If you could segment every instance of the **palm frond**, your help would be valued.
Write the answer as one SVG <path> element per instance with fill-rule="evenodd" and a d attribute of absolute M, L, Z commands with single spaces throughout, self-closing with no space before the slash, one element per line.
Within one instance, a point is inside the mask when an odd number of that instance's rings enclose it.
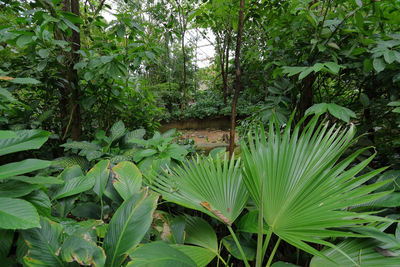
<path fill-rule="evenodd" d="M 182 167 L 178 167 L 169 174 L 164 174 L 152 179 L 151 187 L 162 195 L 164 199 L 192 209 L 198 210 L 207 214 L 229 225 L 239 216 L 247 202 L 248 197 L 248 193 L 242 179 L 240 160 L 229 161 L 226 156 L 223 160 L 219 158 L 214 159 L 210 157 L 206 158 L 200 156 L 196 159 L 188 160 Z"/>
<path fill-rule="evenodd" d="M 323 239 L 329 237 L 361 237 L 362 235 L 348 231 L 342 231 L 343 227 L 358 226 L 363 223 L 386 219 L 364 213 L 358 213 L 347 210 L 352 206 L 368 202 L 389 194 L 391 192 L 370 193 L 386 183 L 386 181 L 370 185 L 362 185 L 367 181 L 380 172 L 384 170 L 384 168 L 356 177 L 359 172 L 373 159 L 374 155 L 355 166 L 351 165 L 356 157 L 365 149 L 359 150 L 343 160 L 339 161 L 343 153 L 352 143 L 355 132 L 353 125 L 345 129 L 318 123 L 318 116 L 314 116 L 301 132 L 301 122 L 291 129 L 291 119 L 282 134 L 277 123 L 270 122 L 268 137 L 263 130 L 248 133 L 249 146 L 242 142 L 242 152 L 244 164 L 244 175 L 243 179 L 255 203 L 259 203 L 263 182 L 263 202 L 262 209 L 264 220 L 276 235 L 295 246 L 315 255 L 322 255 L 310 245 L 306 242 L 335 246 Z"/>

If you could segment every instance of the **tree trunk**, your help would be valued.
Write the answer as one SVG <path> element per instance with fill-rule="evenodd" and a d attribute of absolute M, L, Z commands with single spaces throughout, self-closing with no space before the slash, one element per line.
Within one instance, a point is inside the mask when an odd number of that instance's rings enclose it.
<path fill-rule="evenodd" d="M 183 57 L 183 98 L 181 104 L 181 112 L 183 115 L 184 109 L 184 107 L 186 99 L 186 59 L 185 42 L 184 40 L 185 36 L 185 30 L 183 30 L 182 37 L 182 42 L 181 42 Z"/>
<path fill-rule="evenodd" d="M 298 113 L 299 111 L 299 117 L 301 118 L 304 116 L 305 112 L 308 108 L 312 106 L 313 102 L 313 85 L 316 79 L 316 74 L 312 73 L 303 79 L 301 95 L 299 104 L 299 108 Z"/>
<path fill-rule="evenodd" d="M 80 33 L 73 30 L 71 37 L 63 36 L 61 37 L 71 43 L 71 51 L 64 54 L 64 62 L 60 69 L 61 77 L 65 78 L 61 81 L 62 85 L 60 89 L 61 99 L 60 104 L 60 108 L 62 120 L 61 122 L 62 126 L 62 140 L 66 140 L 68 133 L 73 140 L 79 140 L 82 132 L 81 123 L 81 115 L 79 101 L 80 96 L 79 91 L 79 79 L 77 71 L 74 69 L 74 65 L 79 61 L 79 55 L 75 52 L 79 50 L 81 46 L 80 37 Z M 79 0 L 62 0 L 63 10 L 66 11 L 71 12 L 80 17 L 80 11 Z"/>
<path fill-rule="evenodd" d="M 234 151 L 235 139 L 236 114 L 236 107 L 241 87 L 241 80 L 240 57 L 240 53 L 242 38 L 244 20 L 244 16 L 245 0 L 240 0 L 240 5 L 238 25 L 237 41 L 236 45 L 235 56 L 235 66 L 236 70 L 235 77 L 235 90 L 234 97 L 232 102 L 231 117 L 230 139 L 229 154 L 229 158 L 231 159 Z"/>

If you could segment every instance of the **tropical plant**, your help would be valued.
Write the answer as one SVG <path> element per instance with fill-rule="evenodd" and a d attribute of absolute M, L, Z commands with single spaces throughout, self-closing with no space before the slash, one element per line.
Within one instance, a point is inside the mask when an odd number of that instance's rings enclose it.
<path fill-rule="evenodd" d="M 27 229 L 39 226 L 39 215 L 50 216 L 50 201 L 45 192 L 46 188 L 50 185 L 63 183 L 63 181 L 52 177 L 42 176 L 38 175 L 34 176 L 27 176 L 30 174 L 48 167 L 51 165 L 51 161 L 35 159 L 26 159 L 21 161 L 4 164 L 0 166 L 0 229 Z M 17 152 L 33 149 L 39 149 L 48 139 L 50 133 L 42 130 L 22 130 L 18 131 L 0 131 L 0 156 L 6 155 L 11 159 L 10 154 Z"/>
<path fill-rule="evenodd" d="M 351 163 L 366 148 L 358 150 L 345 159 L 341 159 L 342 154 L 352 143 L 355 132 L 353 124 L 347 129 L 337 129 L 327 123 L 323 124 L 318 122 L 319 117 L 315 115 L 300 133 L 301 122 L 297 124 L 291 133 L 291 118 L 282 135 L 278 124 L 271 122 L 267 136 L 262 129 L 257 130 L 254 137 L 249 133 L 250 146 L 243 144 L 242 149 L 244 160 L 244 180 L 251 196 L 260 210 L 260 217 L 268 224 L 268 233 L 263 245 L 264 252 L 258 251 L 258 267 L 273 233 L 279 237 L 275 247 L 279 246 L 281 239 L 309 253 L 323 257 L 323 254 L 308 244 L 308 242 L 320 244 L 342 251 L 332 243 L 324 239 L 328 237 L 365 237 L 366 233 L 358 234 L 354 229 L 366 223 L 389 220 L 384 218 L 371 215 L 367 212 L 358 213 L 349 210 L 352 206 L 367 203 L 378 199 L 391 193 L 390 191 L 368 194 L 391 181 L 383 181 L 368 185 L 363 185 L 386 168 L 382 168 L 357 176 L 374 157 L 374 155 L 355 165 Z M 274 253 L 271 253 L 267 266 L 271 263 Z M 260 246 L 263 238 L 259 238 Z"/>

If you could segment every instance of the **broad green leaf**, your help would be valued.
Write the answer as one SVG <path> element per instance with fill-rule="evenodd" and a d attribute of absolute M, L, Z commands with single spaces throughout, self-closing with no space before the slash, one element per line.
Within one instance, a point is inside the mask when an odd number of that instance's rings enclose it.
<path fill-rule="evenodd" d="M 64 181 L 58 178 L 53 177 L 49 176 L 48 177 L 44 176 L 36 176 L 32 177 L 24 176 L 15 176 L 11 177 L 6 178 L 9 180 L 18 181 L 34 185 L 41 185 L 46 186 L 51 185 L 62 184 L 65 182 Z"/>
<path fill-rule="evenodd" d="M 0 196 L 3 197 L 19 197 L 27 195 L 33 191 L 38 189 L 41 187 L 38 185 L 33 185 L 18 181 L 9 181 L 1 183 L 0 184 Z"/>
<path fill-rule="evenodd" d="M 356 116 L 356 114 L 351 110 L 347 108 L 337 105 L 333 103 L 329 103 L 331 104 L 328 104 L 328 110 L 331 115 L 346 122 L 350 122 L 350 118 L 355 118 Z"/>
<path fill-rule="evenodd" d="M 94 177 L 83 176 L 79 176 L 68 180 L 61 186 L 55 192 L 52 197 L 54 199 L 58 199 L 63 198 L 81 193 L 91 189 L 94 185 L 95 183 Z"/>
<path fill-rule="evenodd" d="M 50 132 L 45 131 L 41 130 L 23 130 L 19 131 L 14 131 L 15 136 L 10 136 L 10 131 L 1 131 L 3 134 L 1 139 L 0 137 L 0 156 L 16 152 L 28 150 L 33 149 L 38 149 L 47 141 L 49 136 L 50 136 Z M 7 132 L 8 138 L 4 138 Z"/>
<path fill-rule="evenodd" d="M 11 163 L 0 166 L 0 180 L 8 177 L 15 176 L 23 174 L 28 173 L 45 168 L 49 167 L 52 163 L 49 161 L 40 160 L 36 159 L 29 159 L 18 162 Z"/>
<path fill-rule="evenodd" d="M 138 168 L 132 163 L 127 161 L 123 161 L 117 165 L 112 168 L 113 178 L 114 178 L 113 183 L 114 187 L 123 199 L 126 200 L 136 193 L 141 188 L 142 182 L 142 175 Z"/>
<path fill-rule="evenodd" d="M 396 59 L 396 57 L 394 53 L 394 51 L 390 50 L 386 50 L 384 53 L 384 57 L 385 61 L 389 64 L 393 63 Z"/>
<path fill-rule="evenodd" d="M 37 52 L 38 54 L 41 58 L 45 59 L 49 57 L 50 53 L 49 49 L 41 49 Z"/>
<path fill-rule="evenodd" d="M 152 223 L 152 216 L 157 204 L 158 195 L 147 191 L 147 189 L 135 194 L 121 205 L 113 216 L 109 224 L 104 240 L 103 247 L 107 255 L 106 266 L 117 267 L 121 266 L 127 254 L 135 248 L 143 238 Z"/>
<path fill-rule="evenodd" d="M 61 240 L 63 231 L 63 227 L 59 224 L 48 219 L 42 217 L 40 220 L 40 228 L 36 228 L 28 230 L 22 231 L 22 236 L 28 248 L 27 253 L 23 258 L 24 262 L 27 266 L 45 266 L 52 267 L 65 266 L 60 257 L 59 254 L 61 247 Z"/>
<path fill-rule="evenodd" d="M 0 259 L 6 259 L 9 254 L 11 247 L 13 243 L 14 235 L 14 231 L 10 230 L 8 230 L 0 229 Z"/>
<path fill-rule="evenodd" d="M 27 229 L 40 226 L 39 221 L 39 216 L 36 210 L 33 205 L 28 202 L 24 200 L 10 198 L 0 197 L 0 228 L 7 229 Z"/>
<path fill-rule="evenodd" d="M 47 217 L 51 217 L 51 202 L 47 194 L 42 190 L 37 190 L 28 195 L 23 197 L 25 200 L 30 202 L 36 209 L 39 215 Z"/>
<path fill-rule="evenodd" d="M 289 77 L 300 73 L 307 69 L 309 67 L 291 67 L 285 66 L 287 67 L 283 67 L 283 73 L 288 74 Z"/>
<path fill-rule="evenodd" d="M 172 247 L 182 252 L 188 256 L 195 262 L 198 267 L 203 267 L 208 266 L 209 263 L 216 257 L 215 253 L 205 248 L 195 246 L 187 245 L 169 245 Z"/>
<path fill-rule="evenodd" d="M 300 80 L 301 80 L 306 77 L 313 71 L 313 67 L 309 67 L 307 68 L 301 72 L 298 78 Z"/>
<path fill-rule="evenodd" d="M 108 160 L 104 160 L 99 162 L 85 175 L 90 179 L 94 179 L 95 181 L 94 188 L 93 186 L 93 190 L 101 199 L 103 195 L 109 178 L 110 170 L 109 171 L 110 165 L 110 161 Z"/>
<path fill-rule="evenodd" d="M 326 112 L 328 108 L 328 104 L 326 103 L 318 103 L 320 104 L 315 104 L 306 110 L 305 115 L 317 114 L 321 114 Z"/>
<path fill-rule="evenodd" d="M 217 254 L 218 250 L 218 242 L 216 234 L 214 230 L 209 223 L 200 217 L 186 216 L 186 226 L 185 230 L 186 234 L 185 243 L 200 246 L 208 249 L 216 254 Z"/>
<path fill-rule="evenodd" d="M 61 145 L 61 147 L 64 147 L 70 149 L 74 149 L 91 150 L 101 150 L 101 148 L 98 144 L 92 143 L 85 141 L 77 142 L 79 141 L 74 141 L 72 142 L 66 143 Z"/>
<path fill-rule="evenodd" d="M 159 241 L 160 242 L 153 242 L 142 245 L 130 254 L 131 259 L 133 260 L 126 265 L 130 267 L 148 266 L 167 267 L 174 266 L 187 267 L 191 267 L 196 266 L 196 263 L 188 256 L 184 253 L 175 248 L 174 248 L 163 242 Z"/>
<path fill-rule="evenodd" d="M 259 214 L 258 210 L 252 210 L 247 213 L 240 218 L 236 225 L 237 227 L 237 231 L 238 231 L 257 234 L 258 232 L 258 222 Z M 264 226 L 263 231 L 265 235 L 267 233 L 268 225 L 264 223 Z"/>
<path fill-rule="evenodd" d="M 157 152 L 157 150 L 153 149 L 145 149 L 143 150 L 137 151 L 133 156 L 133 160 L 136 162 L 138 162 L 142 160 L 144 158 L 146 158 L 156 154 Z"/>
<path fill-rule="evenodd" d="M 378 72 L 378 73 L 384 70 L 386 65 L 384 61 L 380 58 L 374 58 L 373 62 L 373 66 L 376 72 Z"/>
<path fill-rule="evenodd" d="M 18 135 L 14 132 L 16 131 L 0 130 L 0 140 L 3 139 L 18 138 Z M 0 143 L 0 152 L 3 148 L 1 144 Z"/>
<path fill-rule="evenodd" d="M 334 62 L 327 62 L 323 64 L 325 65 L 325 66 L 335 74 L 338 74 L 340 70 L 341 67 L 343 67 Z"/>
<path fill-rule="evenodd" d="M 355 0 L 356 4 L 361 8 L 363 5 L 362 0 Z"/>
<path fill-rule="evenodd" d="M 37 85 L 35 84 L 40 84 L 40 81 L 37 80 L 33 78 L 13 78 L 15 79 L 9 81 L 12 83 L 19 84 L 32 84 Z"/>
<path fill-rule="evenodd" d="M 93 266 L 100 267 L 104 266 L 106 257 L 104 250 L 101 247 L 97 246 L 95 242 L 91 240 L 88 233 L 79 235 L 75 234 L 67 238 L 64 242 L 61 249 L 61 256 L 64 261 L 69 262 L 76 262 L 80 265 L 88 265 Z"/>
<path fill-rule="evenodd" d="M 242 248 L 247 259 L 247 260 L 251 261 L 255 259 L 256 253 L 257 242 L 251 238 L 252 237 L 248 234 L 238 234 L 237 237 Z M 232 236 L 230 235 L 223 238 L 222 242 L 225 247 L 235 258 L 243 260 L 243 258 Z"/>
<path fill-rule="evenodd" d="M 33 40 L 32 41 L 32 36 L 28 35 L 21 35 L 17 40 L 16 42 L 17 46 L 22 47 L 23 47 L 28 44 L 32 42 Z"/>
<path fill-rule="evenodd" d="M 126 130 L 124 123 L 122 121 L 118 121 L 111 127 L 110 131 L 110 135 L 108 139 L 108 142 L 111 143 L 117 140 L 123 136 L 125 134 Z"/>

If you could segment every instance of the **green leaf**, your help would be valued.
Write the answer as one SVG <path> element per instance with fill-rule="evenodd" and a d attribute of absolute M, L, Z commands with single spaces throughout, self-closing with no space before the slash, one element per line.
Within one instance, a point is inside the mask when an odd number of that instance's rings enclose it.
<path fill-rule="evenodd" d="M 95 181 L 94 177 L 88 176 L 78 176 L 80 177 L 75 177 L 66 181 L 65 182 L 58 190 L 56 190 L 52 197 L 54 198 L 52 199 L 58 199 L 63 198 L 81 193 L 91 189 L 95 185 Z"/>
<path fill-rule="evenodd" d="M 80 32 L 80 29 L 69 20 L 65 18 L 61 18 L 62 21 L 71 29 L 77 32 Z"/>
<path fill-rule="evenodd" d="M 49 161 L 40 160 L 36 159 L 28 159 L 18 162 L 11 163 L 0 166 L 0 180 L 4 179 L 8 177 L 15 176 L 23 174 L 28 173 L 45 168 L 49 167 L 52 163 Z"/>
<path fill-rule="evenodd" d="M 291 263 L 279 261 L 271 265 L 271 267 L 299 267 L 301 266 L 297 265 Z"/>
<path fill-rule="evenodd" d="M 316 63 L 312 68 L 315 73 L 319 72 L 320 71 L 324 68 L 325 65 L 321 63 Z"/>
<path fill-rule="evenodd" d="M 103 160 L 99 162 L 86 174 L 87 178 L 95 180 L 95 184 L 94 185 L 93 190 L 101 199 L 103 195 L 109 178 L 110 170 L 110 161 L 108 160 Z"/>
<path fill-rule="evenodd" d="M 38 51 L 38 55 L 42 58 L 45 59 L 49 57 L 50 53 L 49 49 L 41 49 Z"/>
<path fill-rule="evenodd" d="M 37 190 L 28 195 L 24 197 L 25 200 L 30 202 L 36 209 L 40 216 L 50 217 L 51 215 L 51 203 L 49 198 L 47 194 L 42 190 Z"/>
<path fill-rule="evenodd" d="M 251 235 L 247 234 L 241 234 L 241 233 L 237 235 L 240 244 L 248 261 L 251 261 L 255 259 L 256 253 L 257 242 L 251 238 Z M 230 235 L 223 238 L 222 241 L 223 244 L 229 252 L 231 254 L 236 258 L 239 259 L 243 260 L 243 258 L 232 236 Z"/>
<path fill-rule="evenodd" d="M 336 43 L 330 42 L 326 44 L 328 45 L 327 46 L 331 47 L 335 49 L 340 50 L 340 48 Z"/>
<path fill-rule="evenodd" d="M 80 265 L 100 266 L 104 266 L 106 257 L 104 250 L 101 247 L 97 246 L 95 242 L 91 240 L 88 233 L 83 233 L 85 234 L 77 235 L 75 234 L 67 238 L 63 244 L 61 250 L 61 256 L 64 261 L 69 262 L 76 262 Z"/>
<path fill-rule="evenodd" d="M 32 37 L 34 36 L 26 35 L 21 35 L 17 40 L 16 42 L 17 46 L 21 47 L 21 48 L 30 43 L 33 41 Z"/>
<path fill-rule="evenodd" d="M 363 93 L 361 93 L 360 96 L 360 101 L 364 107 L 368 107 L 370 103 L 370 101 L 367 95 Z"/>
<path fill-rule="evenodd" d="M 284 74 L 288 74 L 289 77 L 297 74 L 302 72 L 307 69 L 309 68 L 307 67 L 292 67 L 287 66 L 283 67 L 283 72 Z"/>
<path fill-rule="evenodd" d="M 45 186 L 49 185 L 62 184 L 64 183 L 64 181 L 58 178 L 53 177 L 37 176 L 33 177 L 23 176 L 15 176 L 7 178 L 9 180 L 18 181 L 34 185 L 41 185 Z"/>
<path fill-rule="evenodd" d="M 203 247 L 208 249 L 214 253 L 215 256 L 218 252 L 218 242 L 216 234 L 213 228 L 209 224 L 209 223 L 200 217 L 185 216 L 186 225 L 185 230 L 186 234 L 185 243 L 187 244 L 191 244 Z"/>
<path fill-rule="evenodd" d="M 377 73 L 378 71 L 378 73 L 384 70 L 386 65 L 384 61 L 380 58 L 374 58 L 373 62 L 373 66 Z"/>
<path fill-rule="evenodd" d="M 301 72 L 298 78 L 300 80 L 301 80 L 306 77 L 313 71 L 313 67 L 308 67 L 310 68 L 307 68 Z"/>
<path fill-rule="evenodd" d="M 319 124 L 319 115 L 309 119 L 306 126 L 297 123 L 293 130 L 291 126 L 294 115 L 293 113 L 284 131 L 277 123 L 270 122 L 268 134 L 261 128 L 248 133 L 249 144 L 242 142 L 242 155 L 244 163 L 243 179 L 255 204 L 260 205 L 261 188 L 263 188 L 262 212 L 264 220 L 276 235 L 292 245 L 311 254 L 321 256 L 321 252 L 308 244 L 313 243 L 334 246 L 327 238 L 332 237 L 361 237 L 362 235 L 343 229 L 365 223 L 390 221 L 390 219 L 352 211 L 350 207 L 371 202 L 389 194 L 391 191 L 369 194 L 390 181 L 359 187 L 363 184 L 384 170 L 383 168 L 357 176 L 371 161 L 375 155 L 370 157 L 359 163 L 352 163 L 365 149 L 359 150 L 343 159 L 343 154 L 350 145 L 355 134 L 354 126 L 350 125 L 347 129 L 338 129 L 334 126 L 330 127 L 328 123 Z"/>
<path fill-rule="evenodd" d="M 22 236 L 24 240 L 28 247 L 27 253 L 24 257 L 24 263 L 28 266 L 65 266 L 60 257 L 59 253 L 61 246 L 61 239 L 63 231 L 63 227 L 59 224 L 48 219 L 42 217 L 40 220 L 40 228 L 36 228 L 28 230 L 22 231 Z"/>
<path fill-rule="evenodd" d="M 137 193 L 127 200 L 121 205 L 113 216 L 110 222 L 104 239 L 103 248 L 105 249 L 107 257 L 106 262 L 106 266 L 121 266 L 127 254 L 135 248 L 143 238 L 152 223 L 152 215 L 156 207 L 158 195 L 147 191 L 148 190 L 142 190 Z"/>
<path fill-rule="evenodd" d="M 81 17 L 71 12 L 66 11 L 62 11 L 60 12 L 62 16 L 71 22 L 75 24 L 84 24 L 84 22 Z"/>
<path fill-rule="evenodd" d="M 351 110 L 347 108 L 337 105 L 333 103 L 329 103 L 331 104 L 328 104 L 328 110 L 331 115 L 346 122 L 350 122 L 350 118 L 356 118 L 356 114 Z"/>
<path fill-rule="evenodd" d="M 138 162 L 142 160 L 144 158 L 146 158 L 156 154 L 157 152 L 157 150 L 153 149 L 145 149 L 136 152 L 133 157 L 133 161 Z"/>
<path fill-rule="evenodd" d="M 141 188 L 142 182 L 142 175 L 138 168 L 132 163 L 127 161 L 123 161 L 117 165 L 112 168 L 113 176 L 114 177 L 113 184 L 114 187 L 123 199 L 126 200 L 135 194 Z"/>
<path fill-rule="evenodd" d="M 0 259 L 4 260 L 8 256 L 13 243 L 14 235 L 14 231 L 10 230 L 8 230 L 0 229 Z"/>
<path fill-rule="evenodd" d="M 117 140 L 123 136 L 125 134 L 126 130 L 124 123 L 121 121 L 119 121 L 114 124 L 113 125 L 110 130 L 110 135 L 108 139 L 108 142 L 111 143 Z"/>
<path fill-rule="evenodd" d="M 31 192 L 40 188 L 41 187 L 37 185 L 33 185 L 17 181 L 8 181 L 6 182 L 0 183 L 0 196 L 5 197 L 19 197 L 27 195 L 31 193 Z"/>
<path fill-rule="evenodd" d="M 386 50 L 384 53 L 384 57 L 385 61 L 389 64 L 393 63 L 396 59 L 396 57 L 394 53 L 394 51 L 390 50 Z"/>
<path fill-rule="evenodd" d="M 362 0 L 355 0 L 356 4 L 361 8 L 363 5 Z"/>
<path fill-rule="evenodd" d="M 174 266 L 191 267 L 196 266 L 196 263 L 188 256 L 184 253 L 175 248 L 174 248 L 163 242 L 159 241 L 160 242 L 152 242 L 144 245 L 140 247 L 130 254 L 130 256 L 133 260 L 126 265 L 130 267 L 148 266 L 167 267 Z"/>
<path fill-rule="evenodd" d="M 313 114 L 322 114 L 326 112 L 328 108 L 328 104 L 326 103 L 318 103 L 320 104 L 315 104 L 306 110 L 305 115 L 307 116 Z"/>
<path fill-rule="evenodd" d="M 237 231 L 238 231 L 257 234 L 258 232 L 258 222 L 259 214 L 258 210 L 252 210 L 247 213 L 240 218 L 236 225 L 237 227 Z M 263 233 L 265 234 L 267 233 L 268 225 L 264 223 Z"/>
<path fill-rule="evenodd" d="M 10 131 L 1 131 L 0 134 L 3 133 L 0 139 L 0 156 L 16 152 L 28 150 L 33 149 L 39 149 L 48 139 L 51 133 L 46 131 L 40 130 L 22 130 L 18 131 L 13 131 L 14 136 L 10 136 Z M 7 137 L 3 134 L 8 134 L 9 137 Z"/>
<path fill-rule="evenodd" d="M 352 261 L 340 252 L 332 248 L 327 248 L 322 251 L 322 256 L 313 257 L 310 263 L 310 267 L 320 267 L 355 266 L 353 262 L 360 263 L 360 266 L 365 267 L 374 267 L 381 266 L 396 267 L 400 261 L 400 256 L 384 256 L 380 251 L 384 251 L 387 253 L 391 253 L 390 246 L 386 246 L 384 243 L 371 239 L 356 239 L 352 238 L 341 242 L 336 246 L 353 260 Z M 386 247 L 386 249 L 382 249 L 381 247 Z"/>
<path fill-rule="evenodd" d="M 32 84 L 36 85 L 41 83 L 41 82 L 33 78 L 13 78 L 15 79 L 9 81 L 12 83 L 19 84 Z"/>
<path fill-rule="evenodd" d="M 78 142 L 76 141 L 71 141 L 73 142 L 66 143 L 61 145 L 61 147 L 64 147 L 69 149 L 73 149 L 90 150 L 101 150 L 101 148 L 98 144 L 92 143 L 85 141 Z"/>
<path fill-rule="evenodd" d="M 338 74 L 340 70 L 341 67 L 343 67 L 334 62 L 327 62 L 323 64 L 331 71 L 335 74 Z"/>
<path fill-rule="evenodd" d="M 13 131 L 4 130 L 0 130 L 0 140 L 1 142 L 1 139 L 5 139 L 18 138 L 18 135 Z M 1 149 L 0 152 L 3 148 L 3 147 L 0 142 L 0 149 Z"/>
<path fill-rule="evenodd" d="M 0 228 L 7 229 L 27 229 L 40 226 L 39 221 L 39 216 L 36 210 L 33 205 L 28 202 L 24 200 L 10 198 L 0 197 Z"/>
<path fill-rule="evenodd" d="M 198 267 L 205 267 L 215 258 L 216 254 L 213 252 L 207 249 L 200 247 L 188 245 L 176 245 L 174 244 L 170 246 L 182 252 L 188 256 L 195 262 Z"/>
<path fill-rule="evenodd" d="M 231 225 L 240 214 L 247 202 L 248 197 L 248 193 L 242 180 L 241 173 L 240 160 L 230 162 L 226 156 L 222 159 L 218 158 L 214 159 L 198 157 L 197 159 L 188 160 L 182 167 L 175 168 L 171 175 L 163 173 L 157 177 L 153 177 L 151 174 L 147 174 L 148 179 L 151 180 L 151 185 L 154 190 L 162 194 L 163 198 L 188 208 L 195 209 L 207 214 L 229 225 Z"/>

